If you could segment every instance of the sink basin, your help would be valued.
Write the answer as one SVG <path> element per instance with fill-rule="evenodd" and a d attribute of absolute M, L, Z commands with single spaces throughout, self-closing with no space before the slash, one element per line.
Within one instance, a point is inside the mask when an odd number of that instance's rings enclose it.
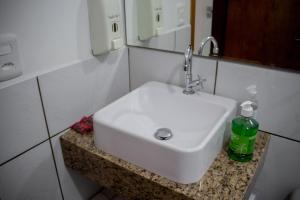
<path fill-rule="evenodd" d="M 183 89 L 177 86 L 156 82 L 149 82 L 140 87 L 100 110 L 94 116 L 94 136 L 96 147 L 101 149 L 106 152 L 174 181 L 180 183 L 187 184 L 196 182 L 203 176 L 222 148 L 226 128 L 236 112 L 236 102 L 230 99 L 199 92 L 193 95 L 186 95 L 182 93 Z M 171 137 L 162 137 L 163 141 L 154 136 L 158 129 L 168 129 L 172 133 L 161 132 Z"/>

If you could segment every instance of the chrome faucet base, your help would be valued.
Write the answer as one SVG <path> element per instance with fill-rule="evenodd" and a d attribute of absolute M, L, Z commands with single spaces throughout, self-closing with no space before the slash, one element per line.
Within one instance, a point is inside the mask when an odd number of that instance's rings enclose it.
<path fill-rule="evenodd" d="M 194 88 L 199 86 L 200 85 L 202 89 L 203 87 L 203 82 L 207 81 L 206 80 L 205 78 L 201 78 L 199 74 L 197 80 L 193 80 L 192 69 L 192 49 L 191 45 L 189 45 L 184 55 L 185 55 L 185 60 L 183 70 L 184 68 L 185 74 L 185 87 L 183 91 L 184 94 L 189 95 L 195 94 L 195 92 Z"/>
<path fill-rule="evenodd" d="M 192 89 L 188 90 L 184 89 L 183 92 L 184 94 L 189 95 L 195 94 L 195 91 Z"/>

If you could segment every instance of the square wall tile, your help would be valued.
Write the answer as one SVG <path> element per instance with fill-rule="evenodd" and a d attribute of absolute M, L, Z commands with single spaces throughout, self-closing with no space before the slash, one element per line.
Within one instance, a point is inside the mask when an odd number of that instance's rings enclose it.
<path fill-rule="evenodd" d="M 62 199 L 54 164 L 49 142 L 48 140 L 40 145 L 23 154 L 15 159 L 11 161 L 0 167 L 0 199 L 5 200 L 22 200 L 26 199 L 35 200 L 58 200 Z"/>
<path fill-rule="evenodd" d="M 0 164 L 6 161 L 48 138 L 48 134 L 47 131 L 41 102 L 37 83 L 36 79 L 32 79 L 13 85 L 0 90 L 0 125 L 1 129 L 0 136 Z"/>
<path fill-rule="evenodd" d="M 258 194 L 258 200 L 281 200 L 286 198 L 286 197 L 293 189 L 300 188 L 300 178 L 299 174 L 300 164 L 299 158 L 300 150 L 300 143 L 288 140 L 280 137 L 272 136 L 270 141 L 268 150 L 266 156 L 264 165 L 258 178 L 255 185 L 255 190 Z"/>
<path fill-rule="evenodd" d="M 183 54 L 167 52 L 153 50 L 147 49 L 130 47 L 129 53 L 130 61 L 130 75 L 131 89 L 134 89 L 149 81 L 157 81 L 182 86 L 184 85 L 184 81 L 185 75 L 183 70 L 184 58 Z M 214 88 L 216 68 L 216 61 L 211 59 L 202 58 L 194 55 L 193 60 L 193 74 L 195 79 L 198 73 L 202 77 L 207 79 L 207 82 L 204 83 L 204 87 L 203 91 L 210 93 L 214 93 Z"/>
<path fill-rule="evenodd" d="M 129 78 L 128 55 L 127 47 L 102 56 L 92 58 L 88 60 L 38 77 L 44 104 L 50 135 L 53 135 L 62 131 L 69 127 L 74 123 L 86 115 L 90 115 L 109 103 L 126 94 L 129 90 Z"/>
<path fill-rule="evenodd" d="M 61 132 L 63 133 L 59 134 L 51 139 L 52 147 L 53 145 L 54 154 L 57 166 L 58 173 L 60 180 L 64 197 L 65 200 L 84 200 L 88 199 L 95 194 L 100 190 L 100 186 L 99 186 L 95 183 L 89 180 L 78 172 L 68 168 L 65 166 L 61 148 L 59 137 L 65 133 L 66 132 Z"/>
<path fill-rule="evenodd" d="M 300 127 L 300 108 L 299 104 L 300 100 L 300 74 L 271 69 L 269 69 L 253 66 L 221 61 L 219 64 L 216 88 L 216 94 L 223 96 L 230 97 L 241 102 L 247 99 L 247 95 L 246 88 L 251 85 L 256 85 L 258 92 L 257 97 L 259 106 L 258 111 L 257 118 L 260 125 L 260 129 L 269 132 L 277 134 L 294 139 L 300 140 L 300 135 L 299 131 Z"/>

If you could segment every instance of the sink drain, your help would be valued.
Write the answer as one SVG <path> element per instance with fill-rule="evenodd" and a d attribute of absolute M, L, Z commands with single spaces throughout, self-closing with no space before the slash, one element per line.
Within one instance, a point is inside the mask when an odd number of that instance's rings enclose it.
<path fill-rule="evenodd" d="M 155 133 L 155 138 L 159 140 L 169 140 L 173 135 L 171 130 L 167 128 L 162 128 L 158 129 Z"/>

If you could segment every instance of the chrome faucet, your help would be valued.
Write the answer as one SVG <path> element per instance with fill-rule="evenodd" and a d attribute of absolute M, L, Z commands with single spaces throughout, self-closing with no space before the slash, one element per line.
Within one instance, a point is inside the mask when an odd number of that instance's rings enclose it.
<path fill-rule="evenodd" d="M 183 91 L 183 93 L 188 95 L 196 93 L 195 92 L 194 87 L 198 86 L 200 85 L 203 89 L 203 82 L 207 81 L 206 80 L 206 79 L 200 77 L 200 75 L 198 75 L 198 79 L 194 80 L 193 81 L 192 70 L 192 58 L 193 52 L 192 47 L 193 46 L 189 45 L 185 52 L 184 56 L 185 58 L 184 64 L 185 78 L 185 88 Z"/>
<path fill-rule="evenodd" d="M 198 49 L 198 54 L 201 55 L 203 54 L 203 50 L 206 44 L 211 41 L 213 44 L 213 56 L 217 56 L 219 52 L 218 44 L 215 38 L 211 36 L 207 36 L 209 37 L 204 38 L 201 43 L 200 46 L 199 51 Z"/>

